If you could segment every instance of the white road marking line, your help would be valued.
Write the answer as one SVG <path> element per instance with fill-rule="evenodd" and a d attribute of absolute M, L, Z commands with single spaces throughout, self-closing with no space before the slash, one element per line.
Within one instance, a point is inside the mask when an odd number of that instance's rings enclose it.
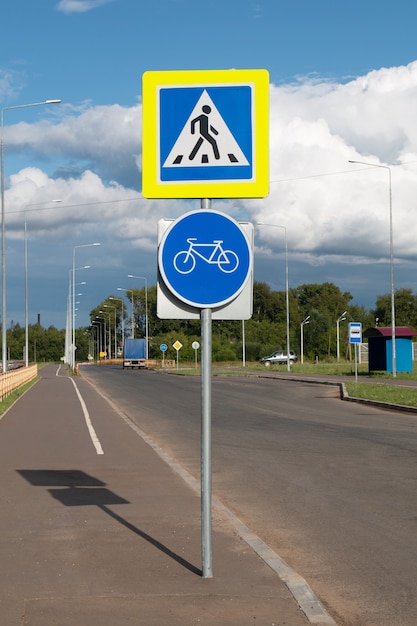
<path fill-rule="evenodd" d="M 338 626 L 334 620 L 303 577 L 292 568 L 273 550 L 241 521 L 236 515 L 217 498 L 213 496 L 212 503 L 228 519 L 238 534 L 279 577 L 284 582 L 310 623 L 320 626 Z M 171 457 L 148 435 L 124 413 L 112 400 L 102 393 L 92 381 L 85 377 L 87 381 L 95 390 L 112 408 L 134 432 L 138 434 L 190 487 L 196 494 L 200 496 L 201 482 L 196 479 L 184 468 Z"/>
<path fill-rule="evenodd" d="M 104 454 L 101 444 L 92 424 L 86 405 L 82 396 L 74 380 L 71 377 L 70 379 L 73 384 L 75 389 L 83 411 L 86 423 L 90 436 L 90 437 L 98 455 Z"/>

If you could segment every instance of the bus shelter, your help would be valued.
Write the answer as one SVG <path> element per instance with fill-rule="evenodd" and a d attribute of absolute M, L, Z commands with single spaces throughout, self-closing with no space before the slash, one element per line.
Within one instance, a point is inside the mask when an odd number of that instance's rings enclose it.
<path fill-rule="evenodd" d="M 376 327 L 367 329 L 363 334 L 363 339 L 368 339 L 368 372 L 385 371 L 392 374 L 392 327 Z M 396 368 L 397 372 L 412 372 L 413 366 L 413 357 L 412 338 L 417 336 L 417 332 L 411 328 L 406 326 L 399 326 L 395 328 Z"/>

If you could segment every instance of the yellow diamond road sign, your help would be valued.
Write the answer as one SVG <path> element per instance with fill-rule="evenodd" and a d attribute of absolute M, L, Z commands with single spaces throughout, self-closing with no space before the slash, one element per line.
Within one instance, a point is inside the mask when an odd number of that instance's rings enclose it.
<path fill-rule="evenodd" d="M 142 151 L 143 159 L 142 192 L 146 198 L 201 198 L 264 197 L 268 194 L 269 178 L 268 152 L 269 116 L 268 108 L 269 76 L 266 70 L 226 70 L 146 72 L 143 76 L 143 90 Z"/>
<path fill-rule="evenodd" d="M 178 352 L 183 346 L 183 345 L 178 339 L 173 345 L 173 346 Z"/>

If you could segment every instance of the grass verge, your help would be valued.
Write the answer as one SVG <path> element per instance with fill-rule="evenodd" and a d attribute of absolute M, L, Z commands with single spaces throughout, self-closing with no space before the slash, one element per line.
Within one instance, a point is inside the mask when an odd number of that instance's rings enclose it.
<path fill-rule="evenodd" d="M 0 402 L 0 415 L 3 415 L 6 410 L 20 397 L 34 384 L 39 380 L 39 375 L 24 385 L 20 387 L 14 391 Z"/>
<path fill-rule="evenodd" d="M 356 398 L 401 405 L 413 407 L 417 407 L 417 389 L 412 389 L 386 384 L 359 383 L 347 382 L 346 387 L 349 396 Z"/>
<path fill-rule="evenodd" d="M 345 383 L 348 394 L 353 398 L 363 399 L 378 402 L 383 402 L 405 406 L 417 407 L 417 389 L 408 388 L 389 384 L 393 379 L 392 374 L 384 372 L 375 372 L 370 375 L 376 382 L 357 383 L 353 380 Z M 289 373 L 322 376 L 355 377 L 354 363 L 341 361 L 340 363 L 333 362 L 327 363 L 322 361 L 318 363 L 297 363 L 291 366 Z M 213 363 L 213 375 L 242 376 L 248 376 L 263 372 L 278 372 L 285 375 L 287 371 L 287 365 L 277 365 L 266 367 L 256 362 L 247 362 L 245 368 L 237 362 L 229 362 L 225 363 Z M 200 367 L 196 368 L 194 364 L 184 363 L 178 373 L 185 375 L 201 375 Z M 413 372 L 407 373 L 397 373 L 397 379 L 404 380 L 417 380 L 417 371 L 415 367 Z M 358 364 L 358 378 L 370 376 L 367 364 Z"/>

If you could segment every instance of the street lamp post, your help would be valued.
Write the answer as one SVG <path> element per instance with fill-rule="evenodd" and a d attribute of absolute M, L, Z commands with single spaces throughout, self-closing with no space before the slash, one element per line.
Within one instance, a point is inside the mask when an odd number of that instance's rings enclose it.
<path fill-rule="evenodd" d="M 94 320 L 91 322 L 92 326 L 96 329 L 97 336 L 96 334 L 97 349 L 96 352 L 98 356 L 98 361 L 100 360 L 101 356 L 102 349 L 101 340 L 101 322 L 99 322 Z"/>
<path fill-rule="evenodd" d="M 4 112 L 8 110 L 53 104 L 59 104 L 61 100 L 56 99 L 54 100 L 48 100 L 41 102 L 10 106 L 1 108 L 0 113 L 0 175 L 1 197 L 1 210 L 2 226 L 1 233 L 2 255 L 2 373 L 6 373 L 7 369 L 7 318 L 6 295 L 6 273 L 5 224 L 5 203 L 4 158 Z"/>
<path fill-rule="evenodd" d="M 29 323 L 28 300 L 28 252 L 27 229 L 27 220 L 26 215 L 27 211 L 25 209 L 24 214 L 24 270 L 25 292 L 25 360 L 25 367 L 28 367 L 29 363 L 29 347 L 28 349 L 29 337 L 28 329 Z M 39 206 L 48 203 L 48 202 L 41 202 L 43 203 L 29 204 L 26 208 L 33 206 Z M 55 202 L 56 203 L 61 202 L 61 200 L 53 200 L 49 202 Z"/>
<path fill-rule="evenodd" d="M 146 277 L 133 275 L 129 274 L 128 276 L 129 278 L 133 278 L 140 279 L 145 281 L 145 322 L 146 344 L 146 360 L 148 360 L 149 356 L 149 342 L 148 329 L 149 331 L 148 324 L 148 294 L 147 281 Z"/>
<path fill-rule="evenodd" d="M 340 358 L 340 348 L 339 335 L 340 331 L 339 326 L 340 322 L 346 320 L 346 315 L 347 311 L 344 311 L 339 317 L 336 322 L 337 330 L 336 348 L 337 350 L 337 362 L 339 362 Z"/>
<path fill-rule="evenodd" d="M 98 320 L 103 320 L 103 322 L 99 322 L 100 326 L 100 334 L 101 332 L 101 325 L 105 326 L 104 327 L 104 346 L 101 346 L 105 349 L 103 351 L 106 359 L 107 357 L 108 359 L 107 346 L 107 340 L 106 335 L 107 331 L 106 324 L 106 318 L 99 316 L 96 315 L 95 318 Z"/>
<path fill-rule="evenodd" d="M 116 312 L 116 308 L 106 304 L 102 305 L 106 308 L 112 309 L 114 312 L 114 358 L 117 359 L 117 327 Z"/>
<path fill-rule="evenodd" d="M 280 228 L 284 230 L 285 240 L 285 275 L 286 307 L 286 330 L 287 352 L 287 371 L 290 371 L 290 346 L 289 323 L 289 288 L 288 255 L 287 234 L 287 230 L 285 226 L 274 224 L 261 223 L 257 223 L 258 226 L 268 226 L 273 227 Z"/>
<path fill-rule="evenodd" d="M 130 291 L 131 295 L 131 304 L 132 312 L 131 331 L 131 338 L 134 338 L 135 334 L 134 329 L 135 325 L 134 318 L 134 305 L 133 290 L 131 289 L 126 289 L 118 287 L 117 290 L 123 291 L 129 293 Z"/>
<path fill-rule="evenodd" d="M 67 347 L 66 354 L 68 354 L 68 358 L 66 362 L 71 365 L 72 334 L 72 327 L 71 323 L 72 313 L 72 293 L 71 295 L 72 287 L 72 282 L 70 277 L 69 280 L 69 296 L 68 301 L 67 320 L 69 320 L 67 327 L 66 334 L 66 345 Z M 82 281 L 75 284 L 75 287 L 86 284 L 86 281 Z M 91 266 L 84 266 L 81 268 L 76 268 L 76 270 L 87 269 Z M 75 298 L 84 295 L 80 292 L 75 294 Z M 75 300 L 75 304 L 79 304 L 79 302 Z M 70 276 L 72 272 L 70 269 Z M 78 309 L 74 309 L 75 312 Z"/>
<path fill-rule="evenodd" d="M 108 323 L 108 337 L 109 335 L 108 343 L 109 353 L 108 358 L 111 359 L 112 357 L 111 352 L 112 348 L 111 327 L 111 323 L 110 312 L 108 311 L 103 311 L 101 310 L 98 312 L 104 315 L 108 315 L 108 318 L 106 318 Z"/>
<path fill-rule="evenodd" d="M 112 297 L 114 296 L 109 296 L 109 299 L 112 300 L 117 300 L 121 302 L 121 318 L 122 338 L 122 345 L 124 349 L 124 302 L 122 298 Z"/>
<path fill-rule="evenodd" d="M 304 333 L 303 329 L 305 325 L 310 323 L 310 315 L 309 315 L 301 322 L 300 327 L 300 344 L 301 360 L 302 365 L 304 361 Z"/>
<path fill-rule="evenodd" d="M 76 347 L 75 342 L 75 275 L 76 269 L 75 264 L 76 254 L 76 250 L 80 248 L 90 247 L 95 246 L 99 246 L 100 244 L 99 242 L 92 243 L 79 245 L 73 247 L 73 270 L 72 281 L 73 279 L 72 288 L 73 297 L 72 304 L 72 360 L 71 367 L 74 372 L 75 362 L 76 361 L 75 354 Z"/>
<path fill-rule="evenodd" d="M 395 298 L 394 275 L 394 256 L 393 233 L 393 222 L 392 199 L 392 183 L 391 168 L 386 165 L 372 163 L 353 160 L 349 160 L 349 163 L 365 165 L 367 166 L 385 169 L 388 173 L 389 193 L 389 229 L 390 233 L 389 237 L 390 241 L 390 276 L 391 298 L 391 314 L 392 336 L 392 374 L 395 379 L 397 374 L 396 367 L 396 335 L 395 312 Z"/>
<path fill-rule="evenodd" d="M 77 268 L 71 268 L 69 271 L 69 291 L 68 302 L 67 321 L 68 329 L 66 333 L 67 337 L 66 338 L 66 342 L 68 346 L 69 358 L 69 363 L 72 370 L 74 370 L 75 358 L 75 336 L 74 332 L 76 312 L 75 303 L 75 297 L 83 294 L 75 294 L 75 287 L 79 285 L 85 285 L 86 281 L 75 283 L 75 272 L 84 269 L 89 269 L 91 265 L 85 265 Z"/>

